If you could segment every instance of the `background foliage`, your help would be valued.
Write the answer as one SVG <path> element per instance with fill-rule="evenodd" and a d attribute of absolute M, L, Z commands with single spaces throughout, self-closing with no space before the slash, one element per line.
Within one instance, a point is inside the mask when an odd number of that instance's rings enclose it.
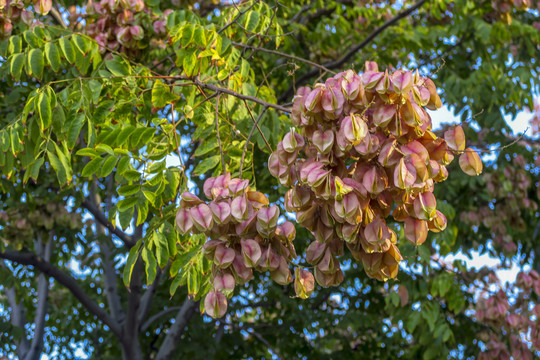
<path fill-rule="evenodd" d="M 76 358 L 80 351 L 93 358 L 158 359 L 181 358 L 386 358 L 532 358 L 540 347 L 539 314 L 540 276 L 529 268 L 540 270 L 538 125 L 517 138 L 506 118 L 533 106 L 533 95 L 539 93 L 540 26 L 537 0 L 303 1 L 159 1 L 127 0 L 79 1 L 0 1 L 0 230 L 0 305 L 0 354 L 35 360 L 43 353 L 52 358 Z M 283 208 L 283 189 L 267 170 L 268 157 L 292 124 L 288 115 L 295 89 L 347 68 L 363 71 L 364 61 L 376 61 L 381 69 L 416 69 L 436 82 L 443 103 L 460 115 L 469 145 L 486 153 L 484 175 L 470 178 L 452 165 L 448 180 L 437 187 L 438 207 L 448 218 L 448 228 L 417 248 L 403 241 L 400 249 L 406 261 L 397 279 L 384 283 L 369 279 L 354 258 L 343 257 L 345 280 L 339 287 L 317 288 L 309 300 L 296 299 L 292 286 L 276 286 L 265 273 L 235 291 L 225 318 L 214 320 L 199 314 L 199 299 L 208 289 L 209 264 L 202 255 L 203 236 L 179 236 L 173 224 L 180 194 L 188 189 L 200 195 L 205 178 L 227 171 L 250 180 L 250 184 Z M 527 269 L 513 286 L 500 284 L 491 268 L 469 269 L 463 261 L 445 262 L 444 255 L 474 252 L 500 258 L 503 268 L 514 262 Z M 312 236 L 298 225 L 295 246 L 302 255 Z"/>

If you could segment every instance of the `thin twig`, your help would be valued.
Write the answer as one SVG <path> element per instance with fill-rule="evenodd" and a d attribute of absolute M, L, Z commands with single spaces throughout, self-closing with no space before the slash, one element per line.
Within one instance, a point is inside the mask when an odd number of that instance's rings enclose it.
<path fill-rule="evenodd" d="M 269 143 L 254 117 L 251 111 L 251 110 L 247 104 L 246 100 L 244 100 L 244 103 L 247 109 L 254 124 L 254 125 L 258 130 L 261 136 L 265 142 L 267 146 L 271 153 L 273 151 Z"/>
<path fill-rule="evenodd" d="M 218 109 L 219 111 L 219 106 L 220 94 L 218 94 L 216 99 L 215 114 L 216 133 L 220 152 L 221 159 L 222 171 L 224 174 L 226 171 L 226 164 L 224 159 L 224 155 L 220 135 L 219 120 L 218 116 L 219 114 Z"/>
<path fill-rule="evenodd" d="M 245 144 L 242 155 L 240 163 L 239 172 L 239 177 L 242 178 L 242 173 L 245 156 L 248 147 L 250 143 L 250 141 L 256 127 L 258 127 L 258 123 L 262 118 L 268 107 L 264 107 L 264 108 L 258 117 L 251 129 Z"/>
<path fill-rule="evenodd" d="M 355 55 L 358 51 L 362 49 L 387 28 L 393 25 L 413 12 L 424 4 L 428 0 L 419 0 L 419 1 L 407 9 L 400 12 L 380 26 L 372 31 L 363 41 L 353 47 L 344 55 L 340 58 L 323 64 L 326 68 L 333 69 L 339 68 Z M 320 72 L 317 68 L 313 68 L 305 74 L 296 80 L 294 84 L 280 97 L 279 102 L 281 103 L 290 97 L 294 88 L 302 84 Z"/>
<path fill-rule="evenodd" d="M 237 8 L 236 4 L 233 3 L 235 7 L 239 12 L 239 14 L 233 19 L 223 27 L 219 30 L 218 29 L 217 34 L 220 34 L 233 24 L 236 23 L 239 18 L 254 7 L 258 2 L 258 0 L 256 1 L 254 1 L 248 8 L 243 11 L 241 11 Z"/>
<path fill-rule="evenodd" d="M 185 171 L 185 167 L 183 161 L 180 150 L 180 145 L 178 141 L 178 136 L 176 127 L 176 123 L 174 113 L 174 106 L 171 102 L 171 118 L 173 125 L 174 137 L 175 141 L 175 145 L 179 159 L 180 165 L 181 166 L 183 171 Z"/>
<path fill-rule="evenodd" d="M 302 58 L 282 52 L 264 48 L 262 47 L 257 47 L 245 44 L 234 42 L 232 42 L 233 45 L 242 47 L 256 51 L 259 51 L 268 53 L 291 59 L 311 65 L 329 73 L 336 74 L 335 72 L 322 65 L 307 59 Z"/>

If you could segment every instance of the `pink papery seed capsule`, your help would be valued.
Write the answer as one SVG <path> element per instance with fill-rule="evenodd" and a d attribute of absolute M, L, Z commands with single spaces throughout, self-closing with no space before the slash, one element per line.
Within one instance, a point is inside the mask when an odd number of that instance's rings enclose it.
<path fill-rule="evenodd" d="M 214 254 L 214 263 L 217 267 L 222 268 L 226 268 L 230 265 L 231 265 L 235 258 L 236 254 L 234 250 L 221 244 L 216 246 Z"/>
<path fill-rule="evenodd" d="M 280 163 L 285 166 L 289 166 L 295 162 L 297 158 L 298 154 L 298 150 L 294 150 L 294 151 L 290 153 L 284 150 L 282 141 L 278 143 L 276 152 Z"/>
<path fill-rule="evenodd" d="M 250 181 L 246 179 L 244 180 L 236 178 L 230 180 L 228 187 L 231 195 L 235 196 L 239 194 L 248 188 L 249 182 Z"/>
<path fill-rule="evenodd" d="M 205 180 L 203 187 L 203 191 L 207 198 L 210 199 L 212 198 L 212 193 L 211 191 L 214 186 L 214 183 L 216 179 L 217 178 L 211 177 Z"/>
<path fill-rule="evenodd" d="M 477 152 L 470 148 L 467 148 L 460 156 L 459 160 L 459 164 L 463 172 L 470 176 L 476 176 L 482 173 L 483 165 L 480 157 Z"/>
<path fill-rule="evenodd" d="M 240 195 L 233 199 L 231 203 L 231 213 L 233 217 L 233 218 L 239 222 L 241 222 L 248 219 L 249 214 L 248 209 L 248 202 L 246 196 L 247 195 Z"/>
<path fill-rule="evenodd" d="M 255 209 L 259 209 L 264 206 L 268 206 L 269 205 L 269 201 L 267 197 L 262 193 L 257 191 L 248 191 L 246 194 L 249 202 Z"/>
<path fill-rule="evenodd" d="M 190 208 L 198 205 L 203 203 L 204 202 L 195 195 L 189 192 L 185 192 L 181 194 L 181 198 L 180 207 L 183 208 Z"/>
<path fill-rule="evenodd" d="M 363 85 L 366 90 L 369 90 L 374 88 L 384 76 L 384 73 L 376 71 L 367 71 L 362 74 L 361 79 Z"/>
<path fill-rule="evenodd" d="M 436 214 L 436 201 L 435 197 L 432 192 L 426 192 L 418 194 L 414 202 L 414 211 L 417 218 L 421 220 L 431 220 Z"/>
<path fill-rule="evenodd" d="M 270 156 L 268 162 L 269 173 L 276 178 L 278 178 L 286 174 L 287 174 L 289 169 L 287 165 L 282 165 L 279 159 L 277 152 L 273 152 Z"/>
<path fill-rule="evenodd" d="M 442 107 L 442 102 L 437 92 L 436 86 L 432 80 L 428 78 L 424 78 L 424 86 L 429 90 L 430 96 L 430 100 L 426 107 L 431 110 L 435 110 L 441 107 Z"/>
<path fill-rule="evenodd" d="M 284 257 L 280 257 L 280 262 L 279 267 L 275 270 L 271 272 L 271 276 L 273 280 L 277 283 L 281 285 L 285 285 L 289 284 L 292 280 L 292 275 L 289 268 L 286 260 Z"/>
<path fill-rule="evenodd" d="M 428 226 L 429 230 L 436 233 L 445 230 L 447 226 L 447 220 L 444 214 L 438 210 L 436 210 L 436 214 L 435 216 L 432 220 L 428 221 Z"/>
<path fill-rule="evenodd" d="M 225 295 L 220 291 L 212 290 L 206 296 L 204 304 L 206 313 L 213 318 L 219 318 L 224 316 L 226 312 L 227 308 L 227 299 Z"/>
<path fill-rule="evenodd" d="M 361 222 L 362 218 L 362 211 L 360 207 L 360 203 L 356 194 L 354 193 L 349 193 L 344 196 L 342 200 L 335 200 L 334 207 L 337 215 L 351 224 L 355 225 Z"/>
<path fill-rule="evenodd" d="M 466 144 L 465 135 L 463 129 L 460 125 L 457 125 L 452 128 L 448 130 L 444 133 L 444 138 L 450 149 L 456 151 L 462 151 L 466 149 Z"/>
<path fill-rule="evenodd" d="M 397 146 L 397 142 L 392 136 L 382 144 L 378 159 L 379 163 L 380 164 L 385 167 L 389 167 L 399 163 L 399 161 L 403 156 L 396 147 Z"/>
<path fill-rule="evenodd" d="M 308 229 L 312 229 L 316 219 L 316 213 L 319 207 L 315 204 L 308 208 L 308 209 L 297 212 L 296 217 L 297 222 Z"/>
<path fill-rule="evenodd" d="M 231 273 L 223 271 L 224 272 L 220 272 L 214 277 L 213 281 L 213 285 L 215 290 L 219 290 L 225 292 L 232 292 L 234 289 L 235 285 L 235 281 L 234 277 Z"/>
<path fill-rule="evenodd" d="M 412 81 L 413 79 L 411 72 L 407 71 L 397 70 L 391 77 L 391 82 L 393 86 L 393 90 L 398 94 L 405 94 L 409 92 L 413 83 Z"/>
<path fill-rule="evenodd" d="M 336 270 L 336 268 L 339 268 L 339 264 L 332 254 L 329 248 L 327 248 L 322 258 L 317 265 L 316 268 L 320 271 L 325 274 L 333 274 Z"/>
<path fill-rule="evenodd" d="M 401 189 L 405 189 L 409 188 L 413 185 L 416 180 L 417 173 L 416 169 L 410 161 L 406 161 L 406 158 L 401 158 L 398 164 L 395 168 L 394 173 L 394 185 Z"/>
<path fill-rule="evenodd" d="M 318 171 L 322 169 L 324 170 L 324 165 L 321 163 L 317 161 L 306 161 L 301 165 L 300 172 L 300 179 L 303 183 L 307 183 L 308 181 L 308 176 L 314 171 Z"/>
<path fill-rule="evenodd" d="M 361 80 L 360 76 L 351 70 L 347 70 L 344 75 L 341 82 L 341 86 L 342 92 L 344 96 L 347 100 L 353 100 L 357 99 L 359 95 L 363 96 L 364 90 L 361 84 Z"/>
<path fill-rule="evenodd" d="M 244 259 L 242 254 L 237 254 L 232 264 L 232 271 L 238 284 L 245 284 L 253 278 L 253 273 L 252 269 L 246 266 Z"/>
<path fill-rule="evenodd" d="M 257 215 L 254 211 L 254 213 L 248 217 L 248 219 L 237 224 L 235 228 L 235 231 L 237 235 L 244 236 L 251 233 L 255 233 L 255 227 Z"/>
<path fill-rule="evenodd" d="M 322 221 L 318 221 L 316 227 L 316 231 L 313 232 L 315 239 L 319 242 L 323 243 L 327 243 L 331 238 L 334 234 L 334 232 L 332 228 L 326 226 Z"/>
<path fill-rule="evenodd" d="M 428 230 L 428 226 L 426 221 L 415 219 L 410 217 L 404 220 L 404 231 L 406 239 L 410 241 L 416 245 L 420 245 L 425 242 L 427 238 Z"/>
<path fill-rule="evenodd" d="M 193 225 L 193 220 L 190 214 L 190 213 L 189 209 L 180 208 L 177 212 L 175 220 L 175 222 L 180 231 L 181 234 L 183 235 L 187 233 L 192 229 Z"/>
<path fill-rule="evenodd" d="M 363 232 L 362 245 L 365 251 L 369 253 L 374 252 L 384 252 L 388 250 L 391 244 L 392 236 L 389 229 L 386 224 L 383 220 L 377 217 L 370 223 L 366 227 Z"/>
<path fill-rule="evenodd" d="M 213 221 L 211 209 L 210 210 L 209 206 L 203 203 L 196 206 L 190 209 L 190 214 L 193 220 L 195 227 L 198 231 L 203 232 L 209 230 L 212 226 Z"/>
<path fill-rule="evenodd" d="M 388 179 L 384 171 L 384 170 L 378 168 L 378 166 L 373 166 L 368 170 L 366 171 L 363 177 L 362 182 L 363 185 L 369 193 L 376 195 L 382 192 L 388 185 Z"/>
<path fill-rule="evenodd" d="M 312 273 L 305 269 L 301 269 L 297 267 L 295 270 L 295 279 L 294 286 L 296 295 L 301 298 L 306 299 L 310 297 L 314 290 L 315 279 Z"/>
<path fill-rule="evenodd" d="M 263 271 L 271 271 L 275 270 L 279 267 L 280 263 L 280 256 L 273 250 L 271 246 L 261 249 L 262 253 L 261 257 L 259 261 L 259 265 L 258 267 Z"/>
<path fill-rule="evenodd" d="M 273 205 L 269 207 L 264 207 L 259 210 L 257 216 L 257 222 L 263 226 L 267 228 L 274 228 L 277 226 L 277 222 L 280 214 L 279 209 L 276 205 Z"/>
<path fill-rule="evenodd" d="M 283 241 L 290 242 L 294 240 L 296 236 L 296 230 L 294 224 L 291 222 L 287 221 L 277 226 L 275 233 L 278 238 Z"/>
<path fill-rule="evenodd" d="M 420 157 L 423 162 L 427 163 L 429 159 L 430 159 L 428 150 L 418 141 L 414 140 L 402 146 L 401 145 L 400 150 L 401 152 L 406 155 L 414 154 Z"/>
<path fill-rule="evenodd" d="M 249 239 L 241 239 L 241 247 L 245 265 L 248 267 L 256 267 L 261 257 L 261 249 L 259 244 L 255 240 Z"/>
<path fill-rule="evenodd" d="M 334 133 L 332 130 L 328 130 L 324 131 L 316 130 L 313 134 L 311 139 L 314 145 L 321 154 L 325 154 L 329 153 L 332 149 L 334 142 Z"/>
<path fill-rule="evenodd" d="M 353 146 L 358 144 L 366 137 L 369 132 L 366 122 L 358 115 L 351 114 L 350 116 L 345 117 L 342 121 L 340 130 L 344 136 Z"/>
<path fill-rule="evenodd" d="M 314 265 L 319 263 L 323 256 L 324 256 L 327 245 L 323 243 L 317 241 L 313 241 L 308 247 L 306 251 L 306 261 L 310 264 Z"/>
<path fill-rule="evenodd" d="M 210 260 L 214 260 L 215 253 L 217 246 L 222 245 L 225 243 L 221 240 L 214 240 L 216 239 L 208 241 L 203 245 L 203 252 L 204 256 Z"/>
<path fill-rule="evenodd" d="M 209 206 L 212 212 L 214 222 L 220 225 L 229 223 L 231 212 L 230 206 L 227 202 L 223 201 L 219 202 L 212 201 Z"/>
<path fill-rule="evenodd" d="M 385 105 L 381 105 L 376 108 L 373 114 L 373 123 L 380 128 L 386 128 L 391 121 L 395 121 L 397 110 L 396 105 L 390 104 Z"/>
<path fill-rule="evenodd" d="M 303 148 L 305 145 L 305 141 L 303 136 L 297 133 L 296 133 L 294 128 L 291 128 L 290 132 L 285 135 L 282 141 L 282 145 L 283 149 L 287 152 L 292 153 L 299 149 Z"/>
<path fill-rule="evenodd" d="M 317 113 L 321 111 L 322 111 L 321 101 L 323 90 L 323 88 L 319 87 L 315 87 L 305 98 L 304 102 L 304 106 L 307 113 Z"/>
<path fill-rule="evenodd" d="M 348 243 L 352 243 L 356 241 L 358 239 L 358 235 L 360 230 L 360 225 L 344 224 L 341 228 L 341 237 L 344 241 Z"/>

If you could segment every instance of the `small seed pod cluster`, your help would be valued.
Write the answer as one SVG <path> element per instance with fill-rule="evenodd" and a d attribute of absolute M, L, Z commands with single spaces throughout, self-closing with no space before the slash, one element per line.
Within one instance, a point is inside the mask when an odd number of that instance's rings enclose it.
<path fill-rule="evenodd" d="M 252 190 L 248 185 L 249 181 L 236 178 L 231 179 L 230 173 L 207 179 L 204 184 L 204 193 L 211 201 L 207 203 L 190 192 L 183 192 L 180 207 L 176 216 L 176 223 L 180 233 L 205 234 L 208 239 L 204 246 L 205 256 L 212 261 L 212 276 L 213 290 L 208 293 L 205 299 L 205 310 L 211 317 L 220 317 L 225 314 L 227 307 L 227 295 L 231 294 L 236 284 L 244 284 L 253 278 L 253 270 L 264 272 L 269 271 L 273 280 L 280 284 L 290 284 L 292 277 L 288 263 L 297 256 L 292 243 L 296 235 L 295 226 L 290 222 L 277 223 L 281 212 L 276 205 L 270 206 L 268 198 L 262 193 Z M 306 276 L 300 276 L 303 285 Z M 299 289 L 306 292 L 305 285 Z"/>
<path fill-rule="evenodd" d="M 466 173 L 476 175 L 481 172 L 482 164 L 478 155 L 472 149 L 465 149 L 465 134 L 459 126 L 445 132 L 444 140 L 431 131 L 431 119 L 425 108 L 434 110 L 442 106 L 433 81 L 410 71 L 379 72 L 376 64 L 367 62 L 365 74 L 360 75 L 351 70 L 340 73 L 313 88 L 301 87 L 294 99 L 291 118 L 296 128 L 287 133 L 269 158 L 269 171 L 283 185 L 291 188 L 285 195 L 285 209 L 294 212 L 299 223 L 312 232 L 316 239 L 307 249 L 306 260 L 315 267 L 315 278 L 321 286 L 339 285 L 343 277 L 337 257 L 343 254 L 344 242 L 355 258 L 362 262 L 368 276 L 382 280 L 396 277 L 402 257 L 396 245 L 397 235 L 386 223 L 389 217 L 402 224 L 406 238 L 418 246 L 425 241 L 429 230 L 436 232 L 445 230 L 447 219 L 436 207 L 436 200 L 433 192 L 435 183 L 446 180 L 448 173 L 446 166 L 454 159 L 454 153 L 462 153 L 459 164 Z"/>

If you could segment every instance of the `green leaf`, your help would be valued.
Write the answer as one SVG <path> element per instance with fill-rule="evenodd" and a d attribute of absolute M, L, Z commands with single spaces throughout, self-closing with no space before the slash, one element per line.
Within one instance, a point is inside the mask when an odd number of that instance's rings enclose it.
<path fill-rule="evenodd" d="M 129 288 L 131 281 L 131 276 L 134 266 L 136 262 L 139 257 L 139 250 L 141 246 L 142 242 L 142 238 L 130 249 L 129 253 L 123 273 L 123 279 L 124 285 L 128 288 Z"/>
<path fill-rule="evenodd" d="M 156 232 L 155 234 L 154 232 L 154 243 L 156 247 L 156 255 L 159 266 L 162 270 L 167 264 L 169 259 L 169 254 L 168 241 L 165 235 Z"/>
<path fill-rule="evenodd" d="M 200 146 L 195 151 L 194 155 L 198 157 L 204 155 L 213 150 L 217 148 L 218 148 L 219 144 L 216 137 L 212 138 L 202 142 Z"/>
<path fill-rule="evenodd" d="M 202 27 L 197 27 L 193 35 L 193 39 L 196 45 L 197 44 L 199 47 L 204 48 L 205 48 L 207 44 L 207 41 L 205 33 L 205 29 Z"/>
<path fill-rule="evenodd" d="M 25 40 L 30 46 L 30 47 L 35 48 L 41 46 L 42 40 L 38 38 L 32 30 L 28 30 L 23 33 L 23 36 Z"/>
<path fill-rule="evenodd" d="M 100 173 L 100 177 L 105 177 L 107 176 L 113 171 L 116 164 L 118 160 L 117 156 L 110 155 L 105 158 L 105 159 L 101 168 Z"/>
<path fill-rule="evenodd" d="M 90 177 L 96 173 L 99 169 L 102 163 L 103 159 L 104 158 L 98 157 L 96 157 L 87 163 L 85 167 L 83 168 L 81 176 L 86 177 Z"/>
<path fill-rule="evenodd" d="M 152 252 L 147 249 L 148 248 L 143 248 L 142 253 L 142 258 L 145 264 L 145 271 L 147 279 L 147 285 L 150 285 L 155 280 L 156 274 L 156 269 L 157 265 L 156 260 Z"/>
<path fill-rule="evenodd" d="M 198 63 L 196 54 L 192 51 L 187 54 L 186 55 L 183 60 L 183 68 L 187 76 L 191 76 L 195 74 L 196 68 Z"/>
<path fill-rule="evenodd" d="M 254 31 L 257 27 L 259 23 L 260 17 L 260 15 L 258 11 L 249 11 L 245 16 L 245 20 L 244 25 L 245 29 L 249 31 L 250 32 L 254 32 Z"/>
<path fill-rule="evenodd" d="M 53 71 L 58 72 L 60 68 L 61 62 L 60 54 L 56 45 L 55 44 L 51 42 L 47 42 L 44 48 L 47 61 Z"/>
<path fill-rule="evenodd" d="M 117 191 L 119 195 L 124 196 L 128 196 L 133 195 L 137 193 L 141 190 L 141 186 L 138 184 L 127 184 L 119 187 Z"/>
<path fill-rule="evenodd" d="M 173 102 L 175 102 L 180 98 L 176 94 L 172 93 L 169 86 L 165 85 L 161 80 L 157 79 L 154 84 L 152 90 L 151 94 L 152 104 L 154 108 L 160 109 Z"/>
<path fill-rule="evenodd" d="M 130 207 L 127 211 L 121 212 L 119 213 L 118 218 L 121 226 L 124 230 L 128 228 L 130 225 L 133 218 L 135 207 Z"/>
<path fill-rule="evenodd" d="M 40 122 L 40 127 L 42 131 L 46 130 L 51 124 L 52 118 L 52 113 L 48 95 L 44 92 L 41 92 L 38 96 L 36 104 L 36 109 L 39 116 Z"/>
<path fill-rule="evenodd" d="M 67 178 L 66 174 L 66 170 L 63 165 L 59 158 L 53 153 L 49 151 L 47 151 L 47 153 L 49 161 L 57 176 L 58 181 L 60 185 L 62 185 L 66 183 Z"/>
<path fill-rule="evenodd" d="M 85 121 L 85 115 L 82 113 L 78 113 L 72 120 L 68 125 L 67 134 L 67 141 L 68 147 L 69 149 L 73 149 L 78 138 Z"/>
<path fill-rule="evenodd" d="M 229 70 L 225 69 L 221 69 L 223 70 L 220 70 L 217 76 L 218 80 L 221 81 L 225 79 L 229 76 Z"/>
<path fill-rule="evenodd" d="M 94 158 L 98 156 L 100 156 L 99 155 L 96 150 L 95 150 L 92 148 L 85 148 L 78 150 L 76 153 L 77 156 L 85 156 Z"/>
<path fill-rule="evenodd" d="M 133 208 L 138 201 L 138 198 L 136 197 L 128 197 L 130 198 L 126 198 L 119 201 L 117 207 L 120 212 L 123 212 L 131 208 Z"/>
<path fill-rule="evenodd" d="M 60 39 L 59 40 L 60 47 L 64 55 L 64 56 L 69 63 L 72 64 L 75 62 L 76 57 L 75 52 L 72 45 L 68 38 L 64 37 Z"/>
<path fill-rule="evenodd" d="M 193 295 L 197 294 L 200 288 L 200 274 L 195 267 L 191 267 L 187 275 L 187 282 L 188 294 Z"/>
<path fill-rule="evenodd" d="M 53 143 L 54 146 L 56 151 L 56 155 L 57 155 L 62 165 L 62 167 L 65 173 L 67 183 L 70 183 L 72 179 L 72 172 L 70 158 L 68 158 L 62 149 L 55 143 Z M 65 143 L 64 145 L 64 150 L 65 148 Z"/>
<path fill-rule="evenodd" d="M 33 75 L 37 77 L 37 78 L 41 78 L 43 74 L 44 64 L 44 60 L 42 51 L 39 49 L 32 49 L 28 54 L 28 62 L 30 67 L 30 71 L 27 75 Z"/>
<path fill-rule="evenodd" d="M 20 53 L 16 53 L 18 54 L 14 54 L 11 58 L 10 68 L 10 72 L 13 77 L 15 80 L 19 80 L 24 66 L 24 54 Z"/>
<path fill-rule="evenodd" d="M 118 76 L 126 76 L 130 74 L 129 68 L 128 66 L 123 59 L 119 58 L 114 58 L 116 59 L 106 61 L 105 64 L 107 68 L 113 75 Z"/>
<path fill-rule="evenodd" d="M 193 172 L 194 175 L 197 176 L 204 174 L 208 171 L 212 169 L 217 166 L 220 161 L 220 155 L 214 155 L 214 156 L 207 158 L 200 163 L 198 165 Z"/>
<path fill-rule="evenodd" d="M 81 36 L 75 35 L 72 36 L 72 41 L 75 46 L 81 53 L 86 55 L 88 51 L 89 45 L 86 39 Z"/>
<path fill-rule="evenodd" d="M 31 163 L 27 170 L 28 177 L 34 179 L 32 180 L 37 181 L 39 173 L 39 171 L 44 162 L 44 158 L 39 158 L 37 159 Z M 26 172 L 25 174 L 25 179 L 26 177 Z"/>
<path fill-rule="evenodd" d="M 52 126 L 53 130 L 57 135 L 62 134 L 62 133 L 64 129 L 65 118 L 65 114 L 63 109 L 62 106 L 58 106 L 53 110 L 52 115 Z"/>

